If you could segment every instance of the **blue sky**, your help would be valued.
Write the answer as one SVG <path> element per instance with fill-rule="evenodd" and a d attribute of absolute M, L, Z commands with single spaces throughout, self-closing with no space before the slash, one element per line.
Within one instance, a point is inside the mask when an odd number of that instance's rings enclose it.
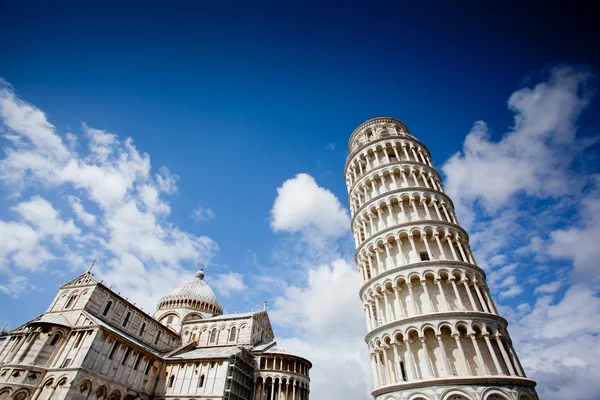
<path fill-rule="evenodd" d="M 201 262 L 224 307 L 231 312 L 260 307 L 265 298 L 272 304 L 276 333 L 287 346 L 314 355 L 317 338 L 326 344 L 334 328 L 343 340 L 331 348 L 349 355 L 338 376 L 328 368 L 328 356 L 314 356 L 313 398 L 363 398 L 371 381 L 368 365 L 363 375 L 361 337 L 365 329 L 352 262 L 353 242 L 345 221 L 347 198 L 343 175 L 348 136 L 357 125 L 373 116 L 388 115 L 401 119 L 430 150 L 437 168 L 445 174 L 447 189 L 454 198 L 461 221 L 468 227 L 478 260 L 487 269 L 491 288 L 509 320 L 528 374 L 538 380 L 545 398 L 562 395 L 550 385 L 558 380 L 567 388 L 599 385 L 589 380 L 591 356 L 560 347 L 576 338 L 597 341 L 598 331 L 581 319 L 552 321 L 586 305 L 587 321 L 600 321 L 597 280 L 594 259 L 598 250 L 584 245 L 595 234 L 598 191 L 598 71 L 597 34 L 583 8 L 524 7 L 509 3 L 487 9 L 434 4 L 429 6 L 353 3 L 322 5 L 310 2 L 198 4 L 176 2 L 147 5 L 104 3 L 102 7 L 66 2 L 45 5 L 17 2 L 0 6 L 0 70 L 4 107 L 1 117 L 0 212 L 4 241 L 0 240 L 0 323 L 13 327 L 43 312 L 58 286 L 84 270 L 97 257 L 96 274 L 152 312 L 156 299 L 190 276 Z M 300 224 L 279 218 L 304 207 L 295 202 L 301 192 L 322 203 L 322 212 L 307 212 Z M 549 326 L 567 324 L 580 327 L 568 336 L 542 334 L 535 346 L 527 329 L 547 322 Z M 326 379 L 346 381 L 357 374 L 347 385 L 331 388 Z M 80 166 L 69 172 L 56 172 L 70 163 Z M 46 169 L 27 163 L 46 159 Z M 584 297 L 577 302 L 568 295 L 575 292 Z M 580 391 L 577 398 L 586 399 L 592 392 Z M 531 172 L 512 176 L 519 167 Z"/>

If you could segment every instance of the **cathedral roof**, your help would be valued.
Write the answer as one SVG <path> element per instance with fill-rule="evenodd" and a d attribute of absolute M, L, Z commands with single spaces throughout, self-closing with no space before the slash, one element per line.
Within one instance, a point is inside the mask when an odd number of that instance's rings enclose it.
<path fill-rule="evenodd" d="M 191 308 L 214 314 L 222 314 L 223 308 L 219 303 L 213 291 L 204 280 L 205 275 L 201 267 L 192 280 L 186 282 L 177 288 L 168 295 L 160 299 L 158 308 L 161 309 Z"/>

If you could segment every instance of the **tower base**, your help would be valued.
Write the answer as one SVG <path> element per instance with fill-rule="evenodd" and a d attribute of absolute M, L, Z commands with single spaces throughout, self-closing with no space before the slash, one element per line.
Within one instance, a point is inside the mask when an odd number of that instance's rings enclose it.
<path fill-rule="evenodd" d="M 383 386 L 371 392 L 375 400 L 539 400 L 534 389 L 535 382 L 526 378 L 514 377 L 495 377 L 445 378 Z"/>

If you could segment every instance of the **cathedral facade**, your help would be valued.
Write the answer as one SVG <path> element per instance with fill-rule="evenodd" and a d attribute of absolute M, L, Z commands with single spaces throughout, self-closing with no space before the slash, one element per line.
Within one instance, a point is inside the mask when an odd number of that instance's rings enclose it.
<path fill-rule="evenodd" d="M 161 299 L 152 317 L 96 279 L 89 271 L 60 287 L 59 292 L 44 314 L 0 336 L 0 400 L 176 400 L 201 399 L 262 400 L 309 400 L 309 371 L 312 366 L 309 360 L 284 350 L 276 344 L 266 307 L 262 311 L 237 314 L 225 314 L 214 293 L 204 280 L 204 272 L 200 269 L 195 277 Z"/>
<path fill-rule="evenodd" d="M 378 400 L 537 400 L 534 381 L 527 378 L 514 349 L 507 328 L 508 322 L 499 314 L 486 284 L 486 273 L 478 266 L 470 249 L 468 235 L 458 222 L 452 201 L 444 191 L 440 174 L 435 170 L 428 148 L 413 136 L 401 121 L 391 118 L 375 118 L 362 123 L 351 135 L 345 173 L 352 219 L 352 230 L 356 246 L 355 257 L 362 283 L 359 295 L 363 303 L 367 327 L 366 341 L 370 354 L 375 388 L 372 394 Z"/>

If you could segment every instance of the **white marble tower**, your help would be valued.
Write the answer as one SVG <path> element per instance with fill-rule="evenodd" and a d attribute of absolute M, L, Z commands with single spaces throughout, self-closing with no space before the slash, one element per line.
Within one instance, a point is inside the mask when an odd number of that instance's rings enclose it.
<path fill-rule="evenodd" d="M 410 133 L 401 121 L 391 118 L 375 118 L 362 123 L 351 135 L 345 173 L 352 216 L 352 230 L 356 245 L 355 259 L 362 281 L 360 296 L 363 302 L 368 331 L 365 340 L 369 347 L 375 385 L 373 397 L 383 400 L 536 400 L 535 382 L 526 377 L 507 332 L 507 321 L 499 315 L 486 284 L 486 274 L 476 263 L 470 248 L 468 234 L 457 222 L 452 201 L 444 192 L 440 176 L 433 166 L 428 149 Z"/>

